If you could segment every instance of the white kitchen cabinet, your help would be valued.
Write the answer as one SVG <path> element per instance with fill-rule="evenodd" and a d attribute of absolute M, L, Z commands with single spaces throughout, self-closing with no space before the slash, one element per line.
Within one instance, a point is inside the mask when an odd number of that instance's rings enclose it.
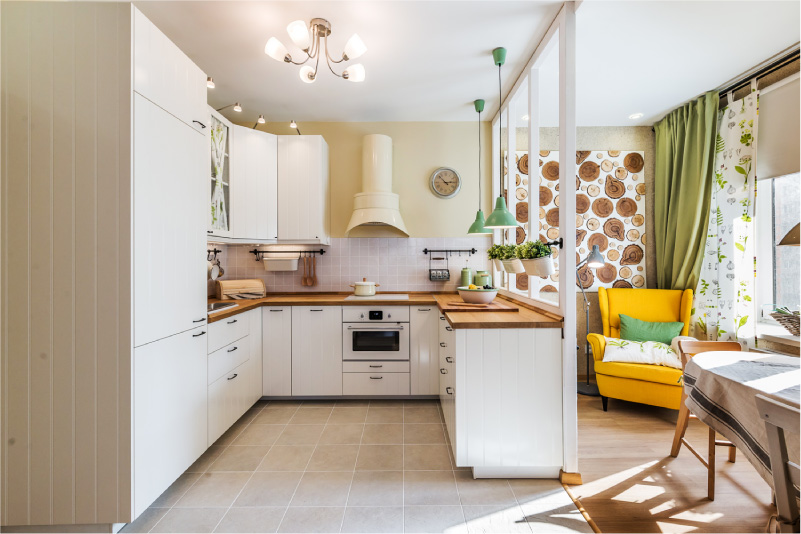
<path fill-rule="evenodd" d="M 134 300 L 134 346 L 138 346 L 188 330 L 206 321 L 206 276 L 204 262 L 206 243 L 202 230 L 205 218 L 204 203 L 206 183 L 202 169 L 206 153 L 206 137 L 141 95 L 134 93 L 133 128 L 134 261 L 133 270 Z"/>
<path fill-rule="evenodd" d="M 263 383 L 263 367 L 262 350 L 264 342 L 262 320 L 263 309 L 259 307 L 246 313 L 249 324 L 249 357 L 248 361 L 250 367 L 249 371 L 250 383 L 246 403 L 248 409 L 262 397 Z"/>
<path fill-rule="evenodd" d="M 198 328 L 171 336 L 135 349 L 133 365 L 134 445 L 133 504 L 135 517 L 141 513 L 207 449 L 207 403 L 206 325 Z"/>
<path fill-rule="evenodd" d="M 133 52 L 134 64 L 134 90 L 191 127 L 200 130 L 207 130 L 208 124 L 206 74 L 199 68 L 172 42 L 138 10 L 134 10 L 133 19 L 134 48 Z"/>
<path fill-rule="evenodd" d="M 411 378 L 411 395 L 437 395 L 439 391 L 439 378 L 440 374 L 439 357 L 439 318 L 438 308 L 434 305 L 423 307 L 410 307 L 410 356 Z"/>
<path fill-rule="evenodd" d="M 248 403 L 248 385 L 251 379 L 252 370 L 249 359 L 226 373 L 208 386 L 208 446 L 210 446 L 248 410 L 253 403 Z"/>
<path fill-rule="evenodd" d="M 292 396 L 292 307 L 284 306 L 269 306 L 262 309 L 262 329 L 264 342 L 261 348 L 263 369 L 262 380 L 262 392 L 264 396 Z"/>
<path fill-rule="evenodd" d="M 293 306 L 292 314 L 292 396 L 325 396 L 342 395 L 342 308 L 338 306 Z"/>
<path fill-rule="evenodd" d="M 278 241 L 305 243 L 330 244 L 329 179 L 328 146 L 322 136 L 314 135 L 278 136 Z"/>
<path fill-rule="evenodd" d="M 231 208 L 235 215 L 232 227 L 232 237 L 236 239 L 268 240 L 278 238 L 278 204 L 277 191 L 278 167 L 277 162 L 278 136 L 246 127 L 234 125 L 232 131 L 233 151 L 236 155 L 231 169 L 235 185 L 231 190 Z"/>

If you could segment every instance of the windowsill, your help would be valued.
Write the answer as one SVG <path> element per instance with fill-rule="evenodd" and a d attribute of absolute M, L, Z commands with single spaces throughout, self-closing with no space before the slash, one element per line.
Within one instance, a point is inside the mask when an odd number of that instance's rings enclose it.
<path fill-rule="evenodd" d="M 756 337 L 771 342 L 796 347 L 801 346 L 801 337 L 791 335 L 788 331 L 778 324 L 766 322 L 759 322 L 756 327 Z"/>

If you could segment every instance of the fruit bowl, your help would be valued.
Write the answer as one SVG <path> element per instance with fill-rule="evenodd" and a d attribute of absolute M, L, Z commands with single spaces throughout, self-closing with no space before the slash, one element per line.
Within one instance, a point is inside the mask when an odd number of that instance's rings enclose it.
<path fill-rule="evenodd" d="M 494 288 L 488 289 L 481 288 L 471 289 L 468 287 L 463 286 L 457 288 L 460 296 L 465 303 L 476 304 L 488 304 L 493 301 L 497 294 L 498 290 Z"/>

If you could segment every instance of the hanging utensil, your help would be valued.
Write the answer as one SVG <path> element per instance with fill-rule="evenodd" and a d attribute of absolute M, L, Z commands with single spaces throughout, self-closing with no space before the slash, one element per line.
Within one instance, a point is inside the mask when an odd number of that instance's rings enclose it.
<path fill-rule="evenodd" d="M 311 257 L 312 265 L 311 286 L 316 286 L 317 284 L 316 269 L 316 254 L 312 254 L 312 259 Z"/>

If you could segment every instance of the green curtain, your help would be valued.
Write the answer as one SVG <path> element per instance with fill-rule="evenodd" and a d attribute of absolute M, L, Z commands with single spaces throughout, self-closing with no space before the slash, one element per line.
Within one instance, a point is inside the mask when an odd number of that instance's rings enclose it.
<path fill-rule="evenodd" d="M 704 255 L 708 226 L 708 221 L 714 177 L 715 143 L 717 131 L 719 97 L 717 92 L 710 91 L 698 99 L 669 113 L 664 119 L 655 125 L 656 160 L 655 165 L 655 240 L 658 289 L 696 289 Z"/>

